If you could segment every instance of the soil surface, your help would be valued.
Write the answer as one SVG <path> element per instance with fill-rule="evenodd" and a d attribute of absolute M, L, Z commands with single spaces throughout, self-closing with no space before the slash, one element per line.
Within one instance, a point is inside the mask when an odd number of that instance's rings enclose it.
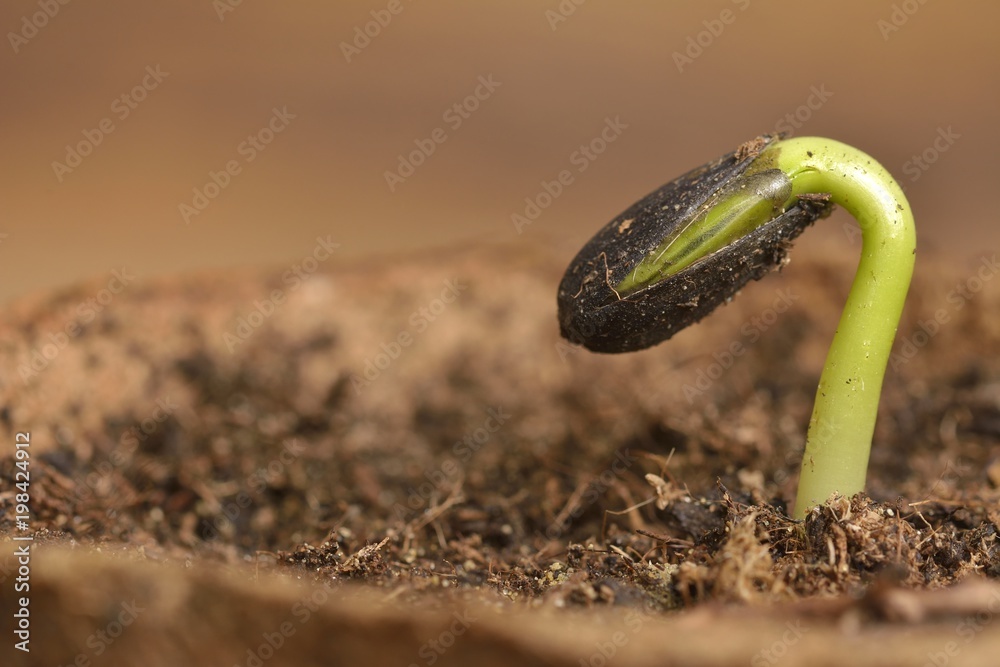
<path fill-rule="evenodd" d="M 15 537 L 33 536 L 30 580 L 31 654 L 15 651 L 8 631 L 0 651 L 4 664 L 337 664 L 462 665 L 995 664 L 1000 650 L 1000 448 L 1000 291 L 994 254 L 955 264 L 921 256 L 885 384 L 865 495 L 833 502 L 795 523 L 788 515 L 816 383 L 853 271 L 853 262 L 794 252 L 789 267 L 747 287 L 733 302 L 663 345 L 632 355 L 595 355 L 559 339 L 554 292 L 569 255 L 541 249 L 465 247 L 419 255 L 252 271 L 203 274 L 131 284 L 99 309 L 84 306 L 107 286 L 107 276 L 60 292 L 26 297 L 8 306 L 0 324 L 0 480 L 3 616 L 7 627 L 23 593 L 15 593 Z M 27 530 L 16 526 L 16 432 L 30 432 L 30 520 Z"/>

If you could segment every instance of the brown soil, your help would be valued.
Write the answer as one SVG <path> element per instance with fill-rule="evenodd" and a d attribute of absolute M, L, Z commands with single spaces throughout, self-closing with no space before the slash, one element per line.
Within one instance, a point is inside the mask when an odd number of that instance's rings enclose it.
<path fill-rule="evenodd" d="M 992 257 L 955 265 L 921 257 L 884 390 L 866 496 L 835 502 L 796 524 L 786 516 L 817 378 L 853 270 L 847 262 L 796 255 L 786 270 L 747 287 L 734 302 L 664 345 L 630 355 L 594 355 L 558 339 L 554 291 L 568 254 L 505 248 L 467 248 L 409 258 L 389 258 L 318 272 L 299 285 L 274 272 L 231 272 L 148 282 L 128 288 L 89 322 L 77 308 L 100 291 L 106 279 L 9 305 L 0 326 L 0 427 L 8 447 L 0 461 L 5 619 L 13 614 L 12 536 L 34 534 L 31 580 L 32 653 L 14 652 L 8 636 L 0 652 L 21 664 L 69 664 L 80 655 L 96 664 L 249 664 L 270 650 L 269 664 L 606 664 L 706 664 L 994 664 L 1000 644 L 1000 541 L 1000 362 L 1000 323 Z M 31 431 L 30 531 L 14 527 L 14 433 Z M 112 643 L 93 639 L 132 600 L 143 609 Z M 83 328 L 51 361 L 31 356 L 74 320 Z M 250 316 L 256 304 L 279 295 L 269 317 Z M 257 650 L 275 632 L 284 633 L 280 648 Z M 239 330 L 240 317 L 264 324 Z M 726 357 L 734 341 L 744 352 Z"/>

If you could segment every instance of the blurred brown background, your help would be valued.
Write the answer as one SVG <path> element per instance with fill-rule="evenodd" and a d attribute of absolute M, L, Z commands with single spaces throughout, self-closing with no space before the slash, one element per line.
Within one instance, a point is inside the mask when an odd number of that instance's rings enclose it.
<path fill-rule="evenodd" d="M 921 250 L 937 249 L 965 256 L 995 247 L 993 204 L 1000 134 L 997 130 L 1000 4 L 988 1 L 940 2 L 854 0 L 836 3 L 748 0 L 672 2 L 545 1 L 433 2 L 428 0 L 255 3 L 236 0 L 79 2 L 9 0 L 0 11 L 6 41 L 0 59 L 3 87 L 0 295 L 3 299 L 125 266 L 141 278 L 204 266 L 288 264 L 312 251 L 317 235 L 330 235 L 344 257 L 464 242 L 554 243 L 568 258 L 600 226 L 650 189 L 764 131 L 782 129 L 837 138 L 868 151 L 898 176 L 915 206 Z M 571 171 L 572 183 L 519 235 L 511 219 L 563 169 Z M 385 174 L 438 130 L 434 153 L 391 191 Z M 181 213 L 229 162 L 238 170 L 197 215 Z M 624 124 L 602 154 L 592 159 L 573 153 L 599 135 L 608 118 Z M 850 251 L 840 223 L 828 223 L 824 231 L 805 235 L 803 243 Z M 290 113 L 265 147 L 241 143 L 267 126 L 276 108 Z M 464 112 L 447 111 L 478 91 Z"/>

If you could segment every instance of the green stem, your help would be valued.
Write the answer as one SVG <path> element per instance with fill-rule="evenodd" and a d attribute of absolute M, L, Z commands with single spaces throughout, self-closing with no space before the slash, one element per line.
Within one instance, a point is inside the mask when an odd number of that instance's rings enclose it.
<path fill-rule="evenodd" d="M 826 193 L 856 218 L 862 231 L 862 256 L 820 379 L 807 437 L 798 491 L 793 516 L 800 519 L 814 506 L 826 502 L 834 492 L 847 496 L 863 491 L 882 382 L 913 270 L 915 247 L 915 233 L 912 212 L 903 192 L 888 172 L 870 156 L 845 144 L 825 138 L 805 137 L 776 141 L 764 154 L 773 154 L 774 164 L 793 180 L 793 196 L 808 193 Z"/>

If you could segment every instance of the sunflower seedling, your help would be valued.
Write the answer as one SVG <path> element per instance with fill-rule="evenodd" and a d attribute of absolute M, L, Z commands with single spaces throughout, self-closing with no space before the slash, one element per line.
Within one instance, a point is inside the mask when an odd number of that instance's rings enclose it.
<path fill-rule="evenodd" d="M 910 207 L 896 181 L 873 158 L 843 143 L 823 138 L 762 136 L 745 144 L 734 152 L 683 175 L 640 200 L 599 231 L 570 263 L 557 292 L 561 335 L 596 352 L 625 352 L 643 349 L 663 341 L 709 314 L 747 283 L 782 265 L 791 242 L 808 226 L 839 204 L 855 217 L 862 231 L 862 256 L 822 373 L 809 426 L 793 517 L 802 519 L 811 508 L 828 500 L 832 493 L 848 496 L 863 491 L 882 382 L 913 270 L 916 235 Z"/>

